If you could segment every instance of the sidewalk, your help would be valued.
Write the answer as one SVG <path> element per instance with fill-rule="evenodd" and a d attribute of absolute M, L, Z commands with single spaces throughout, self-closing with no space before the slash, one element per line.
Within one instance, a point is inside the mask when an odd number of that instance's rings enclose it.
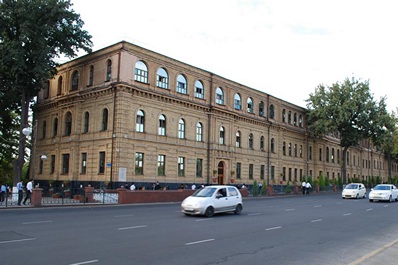
<path fill-rule="evenodd" d="M 397 264 L 398 260 L 398 239 L 397 239 L 371 252 L 364 256 L 349 264 L 350 265 L 390 265 Z"/>

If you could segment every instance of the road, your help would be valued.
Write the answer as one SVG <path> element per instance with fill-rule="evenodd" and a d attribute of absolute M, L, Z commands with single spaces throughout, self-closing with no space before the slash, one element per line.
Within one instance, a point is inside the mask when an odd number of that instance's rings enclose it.
<path fill-rule="evenodd" d="M 0 237 L 1 263 L 9 265 L 18 264 L 42 265 L 51 264 L 69 265 L 92 264 L 132 264 L 169 265 L 252 264 L 362 264 L 375 253 L 387 245 L 395 244 L 398 237 L 398 202 L 389 203 L 383 202 L 370 203 L 367 199 L 351 200 L 342 200 L 339 194 L 323 195 L 313 195 L 307 196 L 276 197 L 266 198 L 248 198 L 244 200 L 244 208 L 241 215 L 227 214 L 217 215 L 211 218 L 199 217 L 187 217 L 180 213 L 179 204 L 174 203 L 166 204 L 109 206 L 6 209 L 0 211 Z M 396 264 L 396 261 L 384 260 L 382 264 Z"/>

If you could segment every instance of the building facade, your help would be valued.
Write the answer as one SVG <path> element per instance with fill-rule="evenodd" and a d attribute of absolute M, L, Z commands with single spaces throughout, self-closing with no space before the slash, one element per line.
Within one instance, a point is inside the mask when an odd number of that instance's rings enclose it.
<path fill-rule="evenodd" d="M 36 155 L 47 155 L 47 160 L 36 159 L 34 179 L 42 181 L 68 181 L 96 185 L 100 183 L 152 183 L 158 181 L 171 187 L 182 184 L 199 183 L 214 184 L 251 183 L 255 180 L 281 184 L 302 180 L 305 176 L 337 178 L 341 176 L 341 164 L 342 152 L 337 138 L 327 137 L 321 140 L 312 138 L 307 130 L 306 109 L 300 107 L 265 93 L 171 58 L 126 42 L 121 42 L 76 59 L 60 66 L 57 73 L 40 92 L 34 110 L 37 126 Z M 350 148 L 347 160 L 347 176 L 364 180 L 370 176 L 377 176 L 386 180 L 388 172 L 387 163 L 383 155 L 375 150 L 371 144 L 364 143 L 360 148 Z"/>

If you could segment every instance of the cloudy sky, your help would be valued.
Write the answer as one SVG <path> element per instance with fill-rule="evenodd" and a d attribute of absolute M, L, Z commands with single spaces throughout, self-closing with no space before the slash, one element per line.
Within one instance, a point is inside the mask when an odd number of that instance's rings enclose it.
<path fill-rule="evenodd" d="M 84 27 L 93 37 L 94 51 L 124 40 L 200 68 L 303 107 L 307 106 L 305 101 L 319 84 L 329 85 L 354 77 L 361 80 L 369 80 L 371 90 L 376 99 L 386 95 L 389 112 L 398 108 L 398 93 L 396 78 L 398 71 L 398 1 L 392 0 L 221 0 L 202 0 L 198 1 L 182 0 L 72 0 L 74 12 L 79 13 L 85 23 Z"/>

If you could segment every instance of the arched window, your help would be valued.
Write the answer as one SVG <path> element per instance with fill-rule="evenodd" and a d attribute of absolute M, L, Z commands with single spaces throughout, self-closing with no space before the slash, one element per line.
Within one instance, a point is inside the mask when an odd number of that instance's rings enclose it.
<path fill-rule="evenodd" d="M 303 126 L 303 119 L 302 115 L 299 115 L 299 127 L 302 128 Z"/>
<path fill-rule="evenodd" d="M 71 135 L 72 129 L 72 116 L 71 112 L 67 112 L 65 115 L 65 128 L 64 135 L 67 136 Z"/>
<path fill-rule="evenodd" d="M 282 111 L 282 122 L 285 123 L 286 123 L 286 111 L 284 108 Z"/>
<path fill-rule="evenodd" d="M 106 79 L 104 80 L 109 81 L 111 80 L 112 70 L 112 62 L 109 58 L 109 60 L 107 60 L 106 71 Z"/>
<path fill-rule="evenodd" d="M 237 110 L 241 110 L 241 95 L 240 97 L 239 93 L 236 93 L 234 97 L 234 108 Z"/>
<path fill-rule="evenodd" d="M 298 125 L 297 122 L 297 113 L 294 113 L 293 123 L 295 127 L 296 126 Z"/>
<path fill-rule="evenodd" d="M 241 135 L 240 131 L 237 131 L 236 134 L 236 147 L 240 148 L 241 146 Z"/>
<path fill-rule="evenodd" d="M 142 110 L 138 110 L 137 112 L 136 119 L 136 132 L 144 132 L 145 120 L 145 116 L 143 111 Z"/>
<path fill-rule="evenodd" d="M 260 139 L 260 150 L 263 151 L 264 151 L 265 144 L 264 140 L 264 136 L 261 136 Z"/>
<path fill-rule="evenodd" d="M 86 111 L 84 114 L 84 120 L 83 133 L 87 133 L 89 130 L 89 112 Z"/>
<path fill-rule="evenodd" d="M 145 63 L 141 61 L 137 61 L 135 65 L 135 76 L 134 74 L 135 81 L 141 82 L 144 83 L 148 83 L 148 71 L 147 67 Z"/>
<path fill-rule="evenodd" d="M 163 88 L 164 89 L 168 89 L 168 74 L 164 68 L 159 68 L 157 72 L 157 76 L 156 83 L 157 87 Z"/>
<path fill-rule="evenodd" d="M 61 75 L 58 79 L 57 94 L 57 95 L 61 95 L 62 91 L 63 79 Z"/>
<path fill-rule="evenodd" d="M 330 160 L 329 148 L 327 145 L 326 150 L 326 162 L 329 162 Z"/>
<path fill-rule="evenodd" d="M 204 87 L 201 81 L 197 80 L 196 79 L 195 86 L 195 97 L 198 98 L 203 99 L 204 97 Z"/>
<path fill-rule="evenodd" d="M 221 126 L 219 132 L 219 144 L 224 145 L 225 143 L 225 131 L 224 127 Z"/>
<path fill-rule="evenodd" d="M 294 156 L 297 157 L 297 144 L 294 144 Z"/>
<path fill-rule="evenodd" d="M 178 138 L 181 139 L 185 139 L 185 123 L 184 119 L 180 118 L 182 119 L 179 119 L 178 128 Z"/>
<path fill-rule="evenodd" d="M 224 105 L 224 94 L 222 88 L 218 87 L 217 86 L 216 93 L 216 103 L 222 105 Z"/>
<path fill-rule="evenodd" d="M 265 114 L 264 103 L 265 102 L 261 101 L 259 103 L 259 116 L 265 117 Z"/>
<path fill-rule="evenodd" d="M 158 134 L 162 136 L 165 136 L 166 134 L 166 118 L 163 114 L 159 116 L 159 121 Z"/>
<path fill-rule="evenodd" d="M 283 142 L 283 155 L 286 156 L 286 142 Z"/>
<path fill-rule="evenodd" d="M 106 131 L 108 128 L 108 109 L 106 108 L 104 108 L 102 112 L 102 122 L 101 129 L 102 131 Z"/>
<path fill-rule="evenodd" d="M 74 91 L 74 90 L 78 90 L 79 84 L 79 80 L 80 76 L 78 71 L 74 71 L 72 75 L 72 81 L 71 90 Z"/>
<path fill-rule="evenodd" d="M 249 142 L 249 148 L 252 149 L 254 148 L 254 138 L 252 133 L 250 133 L 249 136 L 248 140 Z"/>
<path fill-rule="evenodd" d="M 337 163 L 340 164 L 340 151 L 341 150 L 337 149 Z"/>
<path fill-rule="evenodd" d="M 333 163 L 335 163 L 335 150 L 336 149 L 332 148 L 331 161 Z"/>
<path fill-rule="evenodd" d="M 203 141 L 203 127 L 202 123 L 198 122 L 196 128 L 196 141 L 201 142 Z"/>
<path fill-rule="evenodd" d="M 292 156 L 292 144 L 290 143 L 289 142 L 288 147 L 289 156 Z"/>
<path fill-rule="evenodd" d="M 269 108 L 269 116 L 272 120 L 273 119 L 275 118 L 275 109 L 274 105 L 271 104 Z"/>
<path fill-rule="evenodd" d="M 89 71 L 89 80 L 88 85 L 91 86 L 93 85 L 94 73 L 94 67 L 95 66 L 91 65 Z"/>
<path fill-rule="evenodd" d="M 46 121 L 43 121 L 42 126 L 42 139 L 46 138 L 46 133 L 47 127 L 46 129 L 47 125 Z"/>
<path fill-rule="evenodd" d="M 271 152 L 274 153 L 275 153 L 275 142 L 274 138 L 271 138 Z"/>
<path fill-rule="evenodd" d="M 292 124 L 292 118 L 291 111 L 289 111 L 288 114 L 288 123 L 291 124 Z"/>
<path fill-rule="evenodd" d="M 186 79 L 183 75 L 179 74 L 181 75 L 178 75 L 177 79 L 176 90 L 177 93 L 186 94 L 187 94 L 187 83 Z"/>
<path fill-rule="evenodd" d="M 54 118 L 53 123 L 53 134 L 51 135 L 56 136 L 57 136 L 58 132 L 58 118 Z"/>
<path fill-rule="evenodd" d="M 251 97 L 250 96 L 247 100 L 247 111 L 248 113 L 252 113 L 254 112 L 253 101 Z"/>

